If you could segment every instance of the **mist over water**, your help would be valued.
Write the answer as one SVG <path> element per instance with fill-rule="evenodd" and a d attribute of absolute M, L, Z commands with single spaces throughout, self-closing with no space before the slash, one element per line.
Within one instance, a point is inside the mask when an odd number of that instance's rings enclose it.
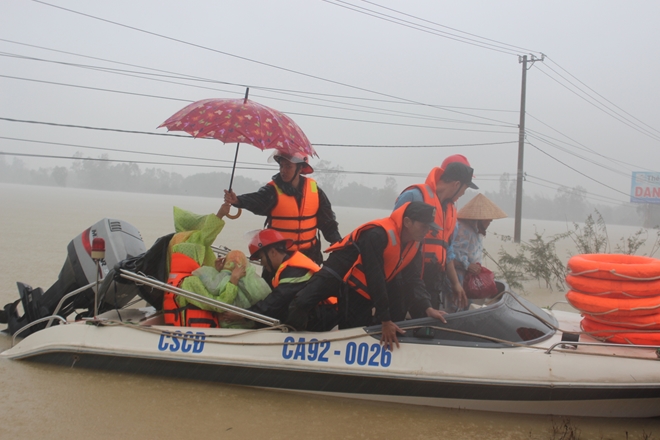
<path fill-rule="evenodd" d="M 437 438 L 452 439 L 492 438 L 505 439 L 553 439 L 553 428 L 563 424 L 562 418 L 490 413 L 379 403 L 166 378 L 60 367 L 36 363 L 0 359 L 0 417 L 2 438 L 79 438 L 85 436 L 97 438 L 141 437 L 148 438 L 264 438 L 281 439 L 300 438 L 355 439 L 374 438 L 419 439 Z M 148 248 L 157 238 L 173 231 L 172 209 L 174 205 L 200 214 L 217 212 L 221 198 L 150 195 L 35 186 L 0 184 L 0 225 L 2 229 L 0 260 L 0 306 L 18 298 L 15 282 L 19 281 L 46 289 L 54 283 L 65 260 L 67 244 L 89 226 L 105 217 L 125 220 L 139 229 Z M 580 430 L 581 438 L 627 438 L 642 438 L 643 433 L 660 433 L 660 420 L 641 420 L 572 418 L 569 422 Z M 264 219 L 245 212 L 239 220 L 229 221 L 215 243 L 247 251 L 244 233 L 262 227 Z M 363 222 L 388 215 L 388 210 L 349 208 L 336 208 L 340 232 L 346 234 Z M 495 255 L 501 243 L 494 233 L 512 235 L 512 219 L 494 221 L 486 238 L 486 247 Z M 523 240 L 536 230 L 552 233 L 565 231 L 567 224 L 559 222 L 525 221 L 523 228 Z M 563 297 L 563 292 L 552 292 L 532 284 L 525 289 L 533 301 L 543 306 Z M 619 227 L 609 231 L 612 239 L 631 232 L 634 228 Z M 11 337 L 1 333 L 0 349 L 11 346 Z M 561 257 L 570 249 L 570 242 L 557 250 Z"/>

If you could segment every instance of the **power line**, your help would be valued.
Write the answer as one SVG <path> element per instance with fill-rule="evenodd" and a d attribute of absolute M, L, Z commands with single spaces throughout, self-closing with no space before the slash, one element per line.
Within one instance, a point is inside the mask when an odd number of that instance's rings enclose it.
<path fill-rule="evenodd" d="M 51 60 L 3 52 L 0 56 L 8 56 L 22 59 L 63 65 L 71 67 L 83 68 L 137 78 L 202 89 L 235 94 L 243 96 L 244 92 L 238 92 L 154 78 L 145 78 L 143 75 L 173 78 L 189 81 L 200 81 L 208 83 L 215 83 L 235 86 L 244 88 L 248 85 L 195 77 L 184 74 L 165 75 L 95 66 Z M 251 85 L 248 87 L 281 94 L 320 101 L 328 102 L 356 107 L 390 112 L 383 114 L 396 115 L 402 115 L 406 117 L 412 117 L 461 123 L 482 125 L 480 123 L 453 119 L 440 118 L 408 112 L 384 110 L 380 108 L 314 97 L 310 92 L 296 91 Z M 478 119 L 497 122 L 506 126 L 514 126 L 514 124 L 468 113 L 454 109 L 462 109 L 484 111 L 499 111 L 494 109 L 482 109 L 431 105 L 432 108 L 446 111 Z M 263 97 L 280 101 L 291 102 L 330 108 L 338 108 L 330 106 L 270 97 L 261 95 Z M 113 90 L 51 82 L 52 84 L 113 92 Z M 364 100 L 364 98 L 353 97 L 337 95 L 323 94 L 325 96 L 344 99 L 359 99 Z M 395 104 L 414 104 L 397 101 L 371 100 L 372 101 L 383 102 Z M 5 76 L 14 79 L 41 82 L 48 82 L 33 79 Z M 142 66 L 136 66 L 131 64 L 131 66 L 162 72 L 167 72 Z M 352 108 L 338 107 L 342 110 L 358 111 Z M 181 99 L 158 96 L 154 97 L 177 100 Z M 119 93 L 134 94 L 130 92 L 115 91 Z M 84 55 L 74 54 L 73 55 L 85 57 Z M 116 63 L 115 61 L 105 60 L 109 62 Z M 253 94 L 252 96 L 261 96 Z M 73 53 L 63 52 L 69 54 Z"/>
<path fill-rule="evenodd" d="M 49 155 L 8 152 L 0 151 L 0 155 L 38 158 L 57 159 L 91 161 L 104 162 L 152 165 L 181 166 L 190 167 L 212 168 L 227 169 L 232 169 L 231 165 L 226 166 L 220 165 L 213 165 L 181 163 L 168 163 L 164 162 L 142 161 L 116 159 L 102 158 L 90 158 L 70 156 Z M 251 170 L 265 170 L 272 171 L 272 168 L 264 168 L 240 166 L 236 165 L 236 169 Z"/>
<path fill-rule="evenodd" d="M 577 81 L 584 86 L 607 102 L 623 112 L 642 124 L 654 131 L 660 133 L 659 130 L 647 124 L 636 117 L 615 104 L 593 89 L 565 69 L 552 59 L 549 57 L 547 57 L 550 61 Z"/>
<path fill-rule="evenodd" d="M 628 174 L 623 172 L 619 169 L 608 167 L 578 154 L 574 152 L 546 140 L 541 137 L 532 135 L 530 133 L 529 137 L 537 139 L 537 140 L 553 147 L 559 150 L 578 158 L 587 162 L 591 164 L 602 168 L 613 173 L 618 174 L 624 176 L 628 176 Z"/>
<path fill-rule="evenodd" d="M 600 203 L 606 203 L 618 205 L 625 204 L 625 202 L 619 202 L 621 201 L 614 202 L 602 200 L 600 200 L 596 198 L 591 197 L 587 194 L 586 193 L 585 198 L 585 199 Z M 552 186 L 543 184 L 538 182 L 530 181 L 528 181 L 528 183 L 534 185 L 549 189 L 555 190 L 559 189 Z"/>
<path fill-rule="evenodd" d="M 269 98 L 283 101 L 326 108 L 339 109 L 345 111 L 359 111 L 364 113 L 398 117 L 420 119 L 425 119 L 431 121 L 436 121 L 451 122 L 461 124 L 502 127 L 506 128 L 510 127 L 513 128 L 515 124 L 490 124 L 479 122 L 464 121 L 452 119 L 434 117 L 397 111 L 390 113 L 359 110 L 350 108 L 309 103 L 278 98 Z M 72 84 L 28 78 L 5 75 L 0 75 L 1 78 L 5 78 L 24 81 L 84 89 L 137 96 L 162 99 L 191 103 L 192 101 L 188 99 L 183 99 L 164 96 L 130 92 L 112 89 L 102 88 Z M 317 117 L 327 117 L 322 115 L 299 114 L 301 115 Z M 217 90 L 205 87 L 202 87 L 206 89 Z M 200 87 L 198 86 L 187 85 L 193 87 Z M 230 93 L 236 93 L 234 92 L 224 91 Z M 480 118 L 491 120 L 490 118 Z M 185 85 L 179 83 L 174 84 Z M 254 94 L 252 96 L 260 96 Z M 154 79 L 144 78 L 152 80 Z"/>
<path fill-rule="evenodd" d="M 63 86 L 91 90 L 107 92 L 137 96 L 161 99 L 191 103 L 192 101 L 185 99 L 175 98 L 159 95 L 155 95 L 131 92 L 87 86 L 63 83 L 51 81 L 41 80 L 4 75 L 0 75 L 1 78 L 5 78 L 40 83 L 45 84 Z"/>
<path fill-rule="evenodd" d="M 507 48 L 496 45 L 475 40 L 470 38 L 452 34 L 448 32 L 435 29 L 406 20 L 402 19 L 366 8 L 351 4 L 341 0 L 321 0 L 332 5 L 337 6 L 366 15 L 385 21 L 433 35 L 471 45 L 478 47 L 503 53 L 510 55 L 517 55 L 517 53 Z"/>
<path fill-rule="evenodd" d="M 77 148 L 123 153 L 147 155 L 149 156 L 168 157 L 179 159 L 201 160 L 206 161 L 234 164 L 232 160 L 211 159 L 207 158 L 176 155 L 161 153 L 155 153 L 139 151 L 128 150 L 100 147 L 96 147 L 85 145 L 55 142 L 51 141 L 45 141 L 30 139 L 19 138 L 0 136 L 0 139 L 39 144 L 62 146 Z M 263 164 L 240 161 L 241 164 L 263 166 Z"/>
<path fill-rule="evenodd" d="M 508 46 L 514 49 L 518 49 L 524 51 L 522 52 L 539 53 L 540 55 L 540 52 L 528 49 L 491 39 L 479 36 L 478 35 L 466 32 L 444 25 L 431 21 L 409 14 L 366 0 L 361 0 L 364 2 L 380 8 L 388 10 L 402 15 L 413 18 L 420 21 L 428 23 L 457 32 L 481 39 L 487 41 L 491 42 L 496 43 L 503 46 Z"/>
<path fill-rule="evenodd" d="M 195 164 L 185 163 L 174 163 L 147 161 L 140 161 L 120 159 L 98 158 L 91 158 L 71 156 L 65 156 L 8 152 L 0 151 L 0 155 L 52 159 L 91 161 L 152 165 L 180 166 L 208 168 L 231 169 L 233 166 Z M 325 173 L 350 174 L 375 176 L 398 177 L 407 177 L 422 178 L 426 177 L 426 173 L 408 173 L 386 172 L 376 172 L 360 171 L 337 169 L 320 169 L 316 168 L 314 172 Z M 277 171 L 278 168 L 265 166 L 260 167 L 248 166 L 236 166 L 236 169 L 263 171 L 268 171 L 270 172 Z"/>
<path fill-rule="evenodd" d="M 517 144 L 517 141 L 509 141 L 505 142 L 472 143 L 464 144 L 447 144 L 425 145 L 415 145 L 405 146 L 405 148 L 446 148 L 463 147 L 486 146 L 498 145 Z M 374 145 L 376 144 L 369 145 L 347 144 L 332 144 L 314 143 L 313 147 L 340 147 L 363 148 L 402 148 L 402 146 L 394 145 Z"/>
<path fill-rule="evenodd" d="M 187 138 L 192 138 L 188 135 L 178 135 L 167 133 L 148 132 L 132 130 L 117 129 L 68 124 L 64 124 L 29 120 L 24 120 L 12 118 L 0 117 L 0 120 L 14 122 L 36 124 L 54 126 L 92 130 L 109 131 L 114 132 L 136 134 L 140 134 L 158 136 L 165 136 Z M 467 130 L 455 128 L 455 129 L 450 128 L 423 126 L 412 126 L 419 128 L 444 129 L 449 130 L 498 133 L 506 134 L 508 133 L 503 132 L 480 130 Z M 362 121 L 354 119 L 326 117 L 306 114 L 290 113 L 289 114 L 335 119 L 349 120 L 355 122 L 364 122 L 378 124 L 388 124 L 384 122 L 366 121 Z M 406 126 L 411 126 L 406 124 L 389 123 L 388 125 Z M 406 146 L 406 148 L 412 148 L 416 146 Z M 209 138 L 194 138 L 197 139 L 211 139 Z"/>
<path fill-rule="evenodd" d="M 549 157 L 584 177 L 610 189 L 616 192 L 625 195 L 629 195 L 615 188 L 605 184 L 602 182 L 589 176 L 565 163 L 556 158 L 530 142 L 526 142 L 528 144 Z"/>
<path fill-rule="evenodd" d="M 630 122 L 626 118 L 621 116 L 614 111 L 606 107 L 603 108 L 601 103 L 587 94 L 582 90 L 578 88 L 579 91 L 587 95 L 587 97 L 595 101 L 595 103 L 571 89 L 557 80 L 541 69 L 538 70 L 560 85 L 586 102 L 607 115 L 640 133 L 645 135 L 657 141 L 660 141 L 660 137 L 650 133 L 645 129 L 640 129 L 638 125 Z M 574 86 L 570 81 L 568 83 Z"/>
<path fill-rule="evenodd" d="M 613 198 L 597 194 L 588 193 L 594 200 L 599 201 L 603 201 L 621 203 L 627 203 L 627 201 L 622 201 L 618 199 Z M 556 187 L 555 189 L 562 187 L 566 188 L 567 186 L 563 184 L 545 179 L 532 175 L 526 173 L 526 178 L 530 179 L 534 179 L 555 185 Z"/>
<path fill-rule="evenodd" d="M 589 152 L 613 163 L 617 165 L 623 164 L 628 166 L 632 169 L 638 169 L 651 171 L 651 169 L 640 166 L 604 155 L 595 150 L 590 148 L 565 134 L 552 127 L 529 113 L 527 115 L 559 134 L 574 142 L 574 144 L 569 143 L 538 132 L 534 130 L 526 129 L 527 132 L 534 133 L 538 135 L 552 140 L 558 142 L 560 142 L 574 148 Z"/>
<path fill-rule="evenodd" d="M 360 87 L 310 74 L 245 57 L 198 44 L 179 39 L 143 29 L 84 13 L 75 10 L 52 4 L 39 0 L 32 0 L 33 2 L 85 17 L 146 34 L 176 42 L 182 44 L 208 51 L 227 56 L 294 74 L 329 83 L 385 97 L 429 107 L 434 107 L 433 105 L 422 103 L 417 101 L 399 97 L 385 93 L 374 91 L 366 88 Z"/>

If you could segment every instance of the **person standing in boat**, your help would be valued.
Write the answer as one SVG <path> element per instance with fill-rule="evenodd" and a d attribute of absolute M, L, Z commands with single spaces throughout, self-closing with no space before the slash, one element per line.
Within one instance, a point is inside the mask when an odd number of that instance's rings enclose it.
<path fill-rule="evenodd" d="M 453 263 L 459 282 L 463 285 L 466 273 L 480 274 L 483 255 L 483 239 L 486 235 L 486 231 L 492 220 L 506 218 L 507 214 L 494 203 L 482 194 L 478 194 L 457 212 L 458 221 L 453 236 L 452 247 L 454 256 Z"/>
<path fill-rule="evenodd" d="M 433 206 L 418 201 L 406 203 L 392 213 L 389 217 L 369 222 L 359 227 L 341 241 L 325 250 L 331 254 L 322 269 L 314 274 L 306 287 L 300 291 L 292 303 L 286 323 L 297 329 L 305 329 L 309 312 L 315 305 L 331 296 L 336 295 L 346 287 L 339 298 L 339 328 L 367 326 L 377 323 L 382 324 L 381 343 L 392 349 L 394 344 L 399 345 L 397 335 L 406 333 L 393 322 L 405 319 L 406 312 L 401 296 L 390 290 L 387 285 L 399 273 L 414 299 L 414 303 L 430 317 L 444 321 L 444 312 L 433 309 L 430 297 L 421 278 L 422 260 L 420 242 L 431 228 L 437 228 L 434 222 L 435 210 Z M 372 311 L 375 307 L 375 317 Z"/>
<path fill-rule="evenodd" d="M 319 231 L 329 243 L 339 242 L 342 238 L 338 230 L 338 224 L 329 199 L 313 179 L 302 175 L 313 174 L 313 169 L 308 162 L 308 157 L 298 153 L 294 155 L 277 152 L 270 158 L 279 164 L 280 172 L 273 176 L 273 180 L 255 192 L 238 196 L 232 191 L 225 190 L 225 202 L 239 208 L 245 209 L 255 214 L 267 216 L 266 227 L 278 231 L 286 238 L 292 240 L 291 250 L 300 251 L 318 264 L 323 264 Z"/>
<path fill-rule="evenodd" d="M 440 167 L 432 168 L 424 184 L 413 185 L 407 188 L 400 194 L 395 203 L 395 210 L 405 203 L 412 201 L 422 201 L 435 207 L 435 223 L 439 226 L 439 230 L 430 230 L 422 242 L 423 264 L 422 276 L 427 290 L 431 295 L 433 308 L 438 309 L 442 306 L 445 310 L 459 310 L 467 307 L 468 301 L 462 285 L 459 281 L 452 264 L 448 264 L 453 258 L 450 247 L 452 237 L 456 222 L 456 209 L 454 204 L 465 192 L 467 188 L 479 189 L 472 181 L 473 171 L 465 157 L 461 155 L 454 155 L 446 158 Z M 409 311 L 413 318 L 425 316 L 425 310 L 410 306 Z"/>

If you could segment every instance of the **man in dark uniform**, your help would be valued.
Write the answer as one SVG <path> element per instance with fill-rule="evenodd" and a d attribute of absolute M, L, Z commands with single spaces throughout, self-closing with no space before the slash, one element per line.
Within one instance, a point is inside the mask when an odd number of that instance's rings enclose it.
<path fill-rule="evenodd" d="M 395 210 L 390 217 L 366 223 L 355 230 L 340 243 L 330 247 L 327 251 L 331 253 L 323 268 L 313 276 L 306 287 L 300 291 L 291 304 L 287 323 L 298 329 L 305 329 L 305 320 L 310 309 L 330 295 L 337 295 L 344 285 L 348 287 L 340 297 L 339 311 L 340 315 L 339 328 L 367 326 L 377 323 L 382 323 L 381 343 L 389 347 L 398 346 L 397 334 L 406 333 L 393 322 L 404 320 L 406 311 L 403 300 L 396 290 L 389 289 L 388 284 L 400 273 L 415 305 L 426 312 L 427 316 L 444 321 L 445 312 L 434 309 L 428 292 L 421 277 L 422 257 L 420 244 L 431 227 L 437 227 L 434 223 L 435 207 L 422 202 L 410 202 Z M 375 307 L 375 318 L 371 315 Z"/>
<path fill-rule="evenodd" d="M 299 291 L 303 289 L 311 278 L 320 268 L 317 264 L 299 251 L 291 251 L 287 249 L 292 245 L 292 240 L 284 238 L 280 233 L 271 229 L 264 229 L 254 236 L 249 244 L 250 260 L 259 260 L 263 268 L 273 275 L 269 281 L 272 286 L 272 291 L 267 297 L 253 305 L 248 310 L 277 319 L 283 322 L 287 317 L 290 303 Z M 329 331 L 337 324 L 336 298 L 329 299 L 331 300 L 320 303 L 310 311 L 308 329 L 314 331 Z M 231 313 L 225 312 L 226 317 L 235 317 Z"/>
<path fill-rule="evenodd" d="M 456 209 L 454 204 L 465 192 L 467 188 L 478 189 L 476 185 L 472 183 L 473 171 L 465 157 L 461 155 L 454 155 L 447 158 L 440 167 L 433 168 L 429 174 L 424 184 L 412 185 L 402 192 L 395 203 L 395 210 L 403 204 L 414 200 L 423 201 L 435 207 L 436 211 L 435 223 L 440 227 L 440 231 L 430 231 L 422 243 L 422 249 L 424 264 L 422 273 L 427 290 L 431 293 L 433 306 L 437 308 L 454 311 L 465 309 L 469 304 L 463 288 L 459 281 L 451 261 L 453 257 L 451 242 L 456 222 Z M 411 307 L 409 311 L 413 318 L 425 316 L 425 312 Z"/>
<path fill-rule="evenodd" d="M 225 191 L 225 201 L 238 208 L 245 209 L 255 214 L 267 216 L 265 227 L 279 231 L 284 237 L 293 240 L 292 250 L 299 250 L 318 264 L 322 264 L 321 244 L 318 235 L 319 230 L 330 244 L 341 241 L 337 222 L 330 201 L 314 180 L 302 174 L 312 174 L 313 169 L 308 162 L 308 157 L 298 153 L 292 155 L 276 152 L 272 158 L 279 163 L 280 172 L 273 176 L 273 180 L 255 192 L 238 196 L 232 191 Z"/>

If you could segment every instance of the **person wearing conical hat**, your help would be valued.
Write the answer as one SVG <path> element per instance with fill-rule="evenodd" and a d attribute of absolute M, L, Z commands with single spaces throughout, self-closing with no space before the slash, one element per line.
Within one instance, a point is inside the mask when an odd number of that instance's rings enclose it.
<path fill-rule="evenodd" d="M 461 285 L 467 272 L 476 274 L 480 272 L 483 254 L 483 238 L 485 237 L 487 228 L 494 219 L 506 218 L 507 214 L 480 192 L 462 208 L 457 213 L 458 222 L 454 231 L 452 246 L 454 256 L 453 263 Z"/>

